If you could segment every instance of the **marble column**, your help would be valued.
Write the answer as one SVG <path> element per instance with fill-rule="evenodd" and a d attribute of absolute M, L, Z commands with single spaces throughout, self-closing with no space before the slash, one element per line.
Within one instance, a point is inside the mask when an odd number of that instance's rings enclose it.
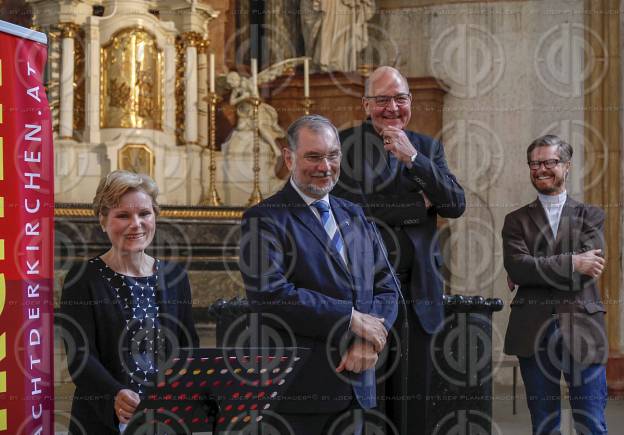
<path fill-rule="evenodd" d="M 604 110 L 608 108 L 619 108 L 621 103 L 620 46 L 620 0 L 585 0 L 585 9 L 590 12 L 584 15 L 587 37 L 586 42 L 587 52 L 595 54 L 594 65 L 605 65 L 605 69 L 594 67 L 585 81 L 585 88 L 598 84 L 597 89 L 585 93 L 585 138 L 595 137 L 595 131 L 603 138 L 606 149 L 597 141 L 588 140 L 585 145 L 587 155 L 591 155 L 598 163 L 591 168 L 588 179 L 601 181 L 592 184 L 585 192 L 585 201 L 601 206 L 606 212 L 606 220 L 604 226 L 607 266 L 600 278 L 603 300 L 607 308 L 607 333 L 609 341 L 609 359 L 607 367 L 607 376 L 610 395 L 620 398 L 624 397 L 624 351 L 620 334 L 622 294 L 621 285 L 623 265 L 619 262 L 622 256 L 621 235 L 622 216 L 619 204 L 621 192 L 621 110 Z M 602 46 L 598 45 L 597 40 L 601 42 Z"/>
<path fill-rule="evenodd" d="M 164 102 L 165 108 L 163 129 L 166 134 L 174 138 L 175 138 L 176 123 L 176 105 L 178 104 L 175 93 L 176 87 L 176 47 L 174 38 L 172 37 L 167 40 L 167 44 L 164 49 L 165 53 L 165 69 Z"/>
<path fill-rule="evenodd" d="M 185 46 L 184 84 L 184 114 L 185 118 L 184 141 L 188 144 L 196 144 L 198 140 L 198 70 L 197 47 L 203 39 L 197 32 L 188 32 L 183 35 Z"/>
<path fill-rule="evenodd" d="M 74 23 L 60 23 L 59 27 L 61 30 L 61 67 L 60 90 L 59 136 L 63 139 L 72 138 L 73 134 L 73 117 L 74 95 L 74 39 L 79 29 L 78 25 Z"/>
<path fill-rule="evenodd" d="M 201 41 L 198 47 L 198 141 L 200 146 L 206 147 L 208 143 L 208 103 L 207 99 L 208 85 L 208 66 L 207 62 L 208 40 L 205 39 Z"/>
<path fill-rule="evenodd" d="M 90 143 L 100 143 L 100 47 L 100 42 L 99 21 L 93 17 L 88 17 L 85 28 L 86 34 L 86 44 L 85 63 L 89 68 L 88 74 L 85 74 L 86 83 L 85 122 L 86 141 Z"/>

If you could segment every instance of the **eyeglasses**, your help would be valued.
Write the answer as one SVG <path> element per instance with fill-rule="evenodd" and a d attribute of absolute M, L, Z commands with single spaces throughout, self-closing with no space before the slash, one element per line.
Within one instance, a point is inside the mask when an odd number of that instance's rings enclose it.
<path fill-rule="evenodd" d="M 409 104 L 411 100 L 411 94 L 405 93 L 401 93 L 393 96 L 382 95 L 376 96 L 364 96 L 364 98 L 374 100 L 375 104 L 379 106 L 385 107 L 389 105 L 393 99 L 397 106 L 404 106 Z"/>
<path fill-rule="evenodd" d="M 338 162 L 341 158 L 341 152 L 334 152 L 336 153 L 324 154 L 326 155 L 318 154 L 307 154 L 303 156 L 303 159 L 310 163 L 314 164 L 318 164 L 322 162 L 326 159 L 330 163 L 334 163 Z"/>
<path fill-rule="evenodd" d="M 538 170 L 542 164 L 543 164 L 546 169 L 551 169 L 553 168 L 560 163 L 562 163 L 562 161 L 558 159 L 546 159 L 548 160 L 536 161 L 529 161 L 528 164 L 531 170 Z"/>

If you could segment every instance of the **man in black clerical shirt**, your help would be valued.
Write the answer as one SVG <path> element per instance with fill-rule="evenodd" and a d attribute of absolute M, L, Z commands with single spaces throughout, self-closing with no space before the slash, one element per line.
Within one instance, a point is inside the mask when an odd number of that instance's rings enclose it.
<path fill-rule="evenodd" d="M 444 314 L 442 302 L 443 282 L 441 273 L 442 259 L 437 236 L 437 217 L 456 218 L 463 214 L 465 207 L 464 191 L 448 168 L 442 144 L 430 137 L 405 129 L 411 117 L 411 95 L 406 79 L 394 68 L 383 66 L 375 70 L 366 82 L 363 106 L 368 118 L 359 126 L 342 131 L 340 135 L 343 157 L 340 179 L 332 194 L 346 198 L 362 206 L 368 216 L 377 222 L 392 262 L 400 278 L 403 295 L 407 303 L 409 327 L 409 375 L 408 398 L 401 398 L 401 378 L 398 369 L 386 384 L 386 412 L 397 428 L 400 428 L 399 415 L 401 400 L 408 400 L 408 426 L 413 433 L 429 433 L 436 422 L 428 421 L 426 408 L 433 363 L 430 346 L 432 336 L 442 326 Z M 403 321 L 400 317 L 395 324 L 398 331 Z"/>

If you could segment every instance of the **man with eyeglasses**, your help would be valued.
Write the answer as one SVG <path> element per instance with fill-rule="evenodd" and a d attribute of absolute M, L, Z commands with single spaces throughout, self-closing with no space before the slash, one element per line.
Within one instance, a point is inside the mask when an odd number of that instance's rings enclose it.
<path fill-rule="evenodd" d="M 337 131 L 330 121 L 319 115 L 307 115 L 293 122 L 288 130 L 289 147 L 285 149 L 285 162 L 291 173 L 290 179 L 280 191 L 244 213 L 241 228 L 240 267 L 251 308 L 280 319 L 275 325 L 282 343 L 311 350 L 298 375 L 277 405 L 277 410 L 288 426 L 276 431 L 281 434 L 312 435 L 335 433 L 360 434 L 366 418 L 365 410 L 376 406 L 375 364 L 386 343 L 387 333 L 396 318 L 398 291 L 391 269 L 384 259 L 381 244 L 359 206 L 329 194 L 338 180 L 341 154 Z"/>
<path fill-rule="evenodd" d="M 602 209 L 576 201 L 567 195 L 566 182 L 571 165 L 572 147 L 557 136 L 547 135 L 538 138 L 529 145 L 527 152 L 530 179 L 539 196 L 536 200 L 506 216 L 502 232 L 504 259 L 510 290 L 518 289 L 511 306 L 511 312 L 505 340 L 504 353 L 518 357 L 532 423 L 532 434 L 547 435 L 560 432 L 560 380 L 562 373 L 568 386 L 576 433 L 580 435 L 608 434 L 604 413 L 607 393 L 605 364 L 608 356 L 608 344 L 605 329 L 605 309 L 602 303 L 597 281 L 605 268 L 603 231 L 605 215 Z"/>
<path fill-rule="evenodd" d="M 408 400 L 407 419 L 411 434 L 429 434 L 436 423 L 427 418 L 427 399 L 433 366 L 430 345 L 432 336 L 443 325 L 444 311 L 442 303 L 443 283 L 441 271 L 443 262 L 437 235 L 437 217 L 456 218 L 463 214 L 465 207 L 464 191 L 446 163 L 443 145 L 432 138 L 406 129 L 411 116 L 411 96 L 407 81 L 395 68 L 383 66 L 375 70 L 365 83 L 365 94 L 362 101 L 367 118 L 361 125 L 341 132 L 342 154 L 342 168 L 339 181 L 332 193 L 361 205 L 369 217 L 377 222 L 392 262 L 401 282 L 402 292 L 406 301 L 409 326 L 408 341 L 409 369 L 407 398 L 401 398 L 401 371 L 396 369 L 386 384 L 386 413 L 396 427 L 401 428 L 401 400 Z M 402 318 L 400 310 L 395 329 L 399 332 Z M 399 356 L 391 354 L 389 364 Z M 400 349 L 407 350 L 404 341 Z"/>

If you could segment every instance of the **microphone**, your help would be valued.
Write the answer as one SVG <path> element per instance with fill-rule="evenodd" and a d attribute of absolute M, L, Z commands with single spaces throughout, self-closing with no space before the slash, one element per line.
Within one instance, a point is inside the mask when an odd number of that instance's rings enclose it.
<path fill-rule="evenodd" d="M 377 242 L 380 246 L 384 260 L 392 275 L 393 280 L 397 289 L 402 309 L 403 318 L 402 321 L 399 346 L 401 351 L 401 360 L 400 364 L 401 380 L 401 413 L 400 434 L 408 434 L 407 424 L 408 372 L 409 331 L 408 314 L 407 305 L 401 290 L 401 286 L 389 260 L 385 246 L 375 223 L 370 219 L 366 220 L 372 228 Z"/>

